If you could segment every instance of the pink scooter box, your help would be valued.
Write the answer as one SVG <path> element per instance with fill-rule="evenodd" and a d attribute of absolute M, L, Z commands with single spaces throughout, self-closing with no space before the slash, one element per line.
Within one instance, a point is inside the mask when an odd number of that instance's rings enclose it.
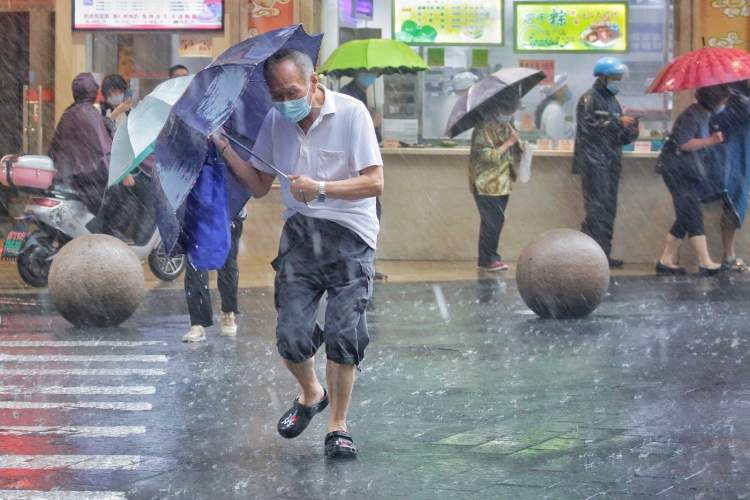
<path fill-rule="evenodd" d="M 48 156 L 28 155 L 21 156 L 13 155 L 7 155 L 0 160 L 0 184 L 10 187 L 20 187 L 40 189 L 45 190 L 50 188 L 56 173 L 52 160 Z"/>

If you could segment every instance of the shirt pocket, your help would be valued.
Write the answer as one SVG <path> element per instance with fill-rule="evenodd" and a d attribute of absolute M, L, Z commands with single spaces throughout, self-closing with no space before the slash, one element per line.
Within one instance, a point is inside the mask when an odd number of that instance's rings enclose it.
<path fill-rule="evenodd" d="M 346 154 L 344 151 L 340 151 L 320 149 L 318 155 L 317 175 L 319 180 L 326 181 L 344 180 L 351 177 Z"/>

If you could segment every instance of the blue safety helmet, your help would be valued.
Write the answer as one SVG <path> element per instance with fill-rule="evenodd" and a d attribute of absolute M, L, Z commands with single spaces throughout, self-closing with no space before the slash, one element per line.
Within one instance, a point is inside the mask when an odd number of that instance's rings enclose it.
<path fill-rule="evenodd" d="M 626 74 L 628 70 L 628 66 L 619 59 L 614 57 L 605 57 L 598 60 L 594 67 L 594 76 L 622 76 Z"/>

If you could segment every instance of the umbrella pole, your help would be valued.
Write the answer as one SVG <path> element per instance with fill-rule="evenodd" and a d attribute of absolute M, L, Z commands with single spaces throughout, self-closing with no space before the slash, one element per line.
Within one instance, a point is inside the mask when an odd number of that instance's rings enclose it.
<path fill-rule="evenodd" d="M 288 176 L 282 172 L 277 168 L 256 154 L 250 149 L 236 139 L 227 134 L 225 130 L 224 135 L 229 141 L 238 146 L 246 152 L 251 156 L 269 168 L 270 168 L 279 175 L 288 180 Z"/>

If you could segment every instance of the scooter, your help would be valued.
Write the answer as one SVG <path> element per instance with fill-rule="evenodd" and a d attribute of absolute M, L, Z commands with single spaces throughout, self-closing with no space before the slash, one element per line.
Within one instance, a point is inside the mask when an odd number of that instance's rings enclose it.
<path fill-rule="evenodd" d="M 51 264 L 60 248 L 74 238 L 92 233 L 87 226 L 95 217 L 70 188 L 62 185 L 52 186 L 55 170 L 52 160 L 47 156 L 27 155 L 23 156 L 9 155 L 0 159 L 0 183 L 15 189 L 21 194 L 29 197 L 22 216 L 16 218 L 15 227 L 8 235 L 3 246 L 2 259 L 15 259 L 19 273 L 23 281 L 33 287 L 46 287 Z M 147 260 L 150 269 L 155 276 L 164 281 L 172 281 L 178 278 L 185 268 L 186 260 L 184 255 L 168 256 L 163 249 L 158 229 L 154 223 L 153 233 L 145 244 L 128 243 L 131 249 L 141 261 Z"/>

